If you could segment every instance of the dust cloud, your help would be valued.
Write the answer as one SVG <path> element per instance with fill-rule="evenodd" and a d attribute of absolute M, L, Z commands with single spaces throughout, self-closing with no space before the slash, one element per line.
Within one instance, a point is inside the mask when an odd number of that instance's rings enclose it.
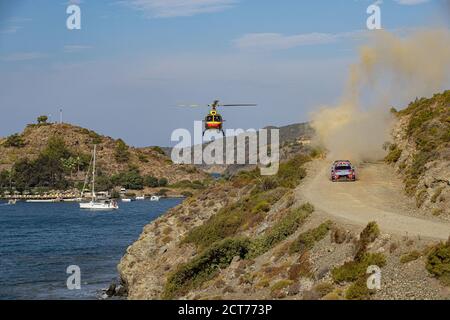
<path fill-rule="evenodd" d="M 326 148 L 330 159 L 349 159 L 356 162 L 381 160 L 384 156 L 383 144 L 390 139 L 391 130 L 395 120 L 390 110 L 395 103 L 405 103 L 418 97 L 429 96 L 443 89 L 443 85 L 449 80 L 450 68 L 450 31 L 446 29 L 430 29 L 417 31 L 406 37 L 401 37 L 385 31 L 379 31 L 373 32 L 368 44 L 360 48 L 359 61 L 351 66 L 347 84 L 338 105 L 321 107 L 319 111 L 312 114 L 312 125 L 316 132 L 316 143 Z"/>

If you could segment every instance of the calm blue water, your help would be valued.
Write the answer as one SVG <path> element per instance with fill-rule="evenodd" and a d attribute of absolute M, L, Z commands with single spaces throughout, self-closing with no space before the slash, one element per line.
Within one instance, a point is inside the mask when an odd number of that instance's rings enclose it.
<path fill-rule="evenodd" d="M 144 226 L 167 211 L 168 209 L 181 203 L 181 199 L 166 199 L 158 202 L 138 201 L 127 203 L 120 203 L 120 210 L 108 212 L 81 211 L 76 203 L 29 203 L 19 202 L 15 205 L 10 205 L 0 202 L 0 299 L 96 299 L 103 288 L 108 287 L 112 280 L 117 278 L 117 264 L 128 246 L 138 238 Z M 67 277 L 66 268 L 70 265 L 78 265 L 81 270 L 81 290 L 68 290 L 66 286 Z"/>

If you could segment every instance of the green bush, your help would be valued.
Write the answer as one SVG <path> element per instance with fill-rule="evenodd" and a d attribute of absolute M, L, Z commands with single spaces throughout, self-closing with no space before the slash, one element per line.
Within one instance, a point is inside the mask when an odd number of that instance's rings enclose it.
<path fill-rule="evenodd" d="M 146 155 L 141 153 L 139 153 L 138 156 L 138 160 L 142 163 L 148 163 L 149 161 Z"/>
<path fill-rule="evenodd" d="M 376 222 L 370 222 L 360 234 L 360 238 L 356 245 L 356 249 L 355 260 L 359 260 L 366 253 L 367 247 L 369 244 L 376 240 L 376 238 L 380 235 L 380 231 L 378 226 Z"/>
<path fill-rule="evenodd" d="M 166 178 L 160 178 L 158 182 L 158 185 L 161 187 L 166 187 L 168 184 L 168 179 Z"/>
<path fill-rule="evenodd" d="M 285 163 L 281 163 L 278 172 L 276 176 L 278 183 L 278 185 L 283 187 L 290 188 L 295 188 L 299 184 L 302 179 L 306 177 L 306 170 L 302 167 L 306 162 L 310 161 L 310 157 L 306 156 L 298 156 L 293 159 Z"/>
<path fill-rule="evenodd" d="M 400 258 L 400 262 L 404 264 L 409 262 L 414 261 L 420 258 L 422 254 L 418 251 L 416 250 L 404 255 Z"/>
<path fill-rule="evenodd" d="M 160 147 L 159 146 L 155 146 L 151 148 L 153 149 L 152 150 L 162 155 L 166 155 L 165 154 L 164 150 Z"/>
<path fill-rule="evenodd" d="M 350 286 L 346 291 L 345 298 L 349 300 L 365 300 L 369 299 L 370 295 L 376 292 L 374 290 L 370 290 L 367 286 L 367 277 L 360 277 L 360 278 L 350 285 Z"/>
<path fill-rule="evenodd" d="M 435 246 L 430 252 L 427 257 L 426 269 L 432 274 L 443 282 L 443 284 L 450 286 L 450 237 L 448 243 L 441 243 Z"/>
<path fill-rule="evenodd" d="M 89 131 L 88 134 L 88 135 L 91 139 L 91 143 L 95 145 L 101 144 L 103 141 L 103 140 L 102 136 L 93 131 Z"/>
<path fill-rule="evenodd" d="M 193 196 L 193 193 L 192 193 L 188 191 L 184 191 L 180 194 L 184 197 L 189 198 Z"/>
<path fill-rule="evenodd" d="M 37 118 L 37 122 L 39 125 L 46 124 L 47 124 L 48 118 L 48 116 L 42 115 Z"/>
<path fill-rule="evenodd" d="M 169 276 L 165 286 L 163 297 L 165 299 L 173 299 L 186 293 L 190 290 L 198 287 L 204 282 L 213 278 L 219 268 L 226 268 L 235 256 L 245 258 L 248 252 L 249 243 L 249 239 L 227 239 L 214 244 L 209 248 L 189 262 L 180 266 L 173 272 Z"/>
<path fill-rule="evenodd" d="M 155 188 L 159 186 L 158 178 L 148 175 L 144 177 L 144 184 L 146 187 Z"/>
<path fill-rule="evenodd" d="M 386 264 L 386 259 L 384 255 L 380 253 L 365 253 L 361 258 L 361 260 L 357 261 L 356 260 L 344 263 L 342 266 L 334 268 L 331 273 L 333 280 L 338 283 L 349 282 L 355 281 L 362 277 L 366 274 L 367 268 L 372 265 L 375 265 L 381 268 Z"/>
<path fill-rule="evenodd" d="M 385 158 L 385 162 L 390 163 L 396 163 L 399 159 L 402 153 L 402 150 L 398 148 L 399 147 L 395 144 L 392 144 L 389 149 L 389 153 L 388 154 Z"/>
<path fill-rule="evenodd" d="M 144 179 L 136 168 L 130 168 L 128 171 L 122 172 L 116 175 L 113 175 L 110 180 L 111 182 L 111 186 L 121 186 L 127 189 L 140 190 L 144 189 Z"/>
<path fill-rule="evenodd" d="M 116 141 L 115 152 L 115 158 L 117 162 L 122 163 L 128 162 L 130 158 L 130 154 L 128 148 L 128 147 L 123 140 L 119 139 Z"/>
<path fill-rule="evenodd" d="M 256 192 L 236 202 L 224 207 L 216 214 L 203 224 L 191 230 L 183 241 L 193 243 L 202 248 L 206 247 L 217 241 L 221 240 L 228 237 L 233 237 L 241 230 L 245 230 L 253 223 L 263 218 L 264 210 L 255 211 L 255 207 L 263 201 L 267 202 L 271 205 L 278 201 L 279 198 L 286 193 L 287 189 L 279 188 L 268 192 L 263 192 L 256 190 Z"/>
<path fill-rule="evenodd" d="M 45 187 L 57 189 L 65 189 L 70 185 L 66 178 L 66 174 L 69 170 L 65 166 L 67 160 L 72 157 L 73 159 L 73 154 L 67 148 L 63 139 L 59 136 L 55 136 L 50 138 L 46 147 L 35 160 L 22 159 L 13 164 L 11 179 L 17 189 L 21 191 L 38 187 Z"/>
<path fill-rule="evenodd" d="M 289 250 L 291 254 L 301 252 L 299 253 L 303 253 L 308 250 L 309 250 L 313 247 L 315 243 L 321 240 L 326 236 L 330 229 L 332 225 L 332 221 L 328 221 L 315 228 L 310 230 L 299 235 L 290 246 Z"/>
<path fill-rule="evenodd" d="M 291 280 L 281 280 L 277 282 L 271 287 L 271 292 L 281 290 L 293 284 L 293 281 Z"/>
<path fill-rule="evenodd" d="M 334 285 L 328 282 L 322 282 L 314 286 L 313 291 L 317 293 L 321 298 L 334 291 Z"/>
<path fill-rule="evenodd" d="M 278 243 L 284 240 L 295 232 L 306 219 L 313 211 L 312 205 L 307 204 L 299 208 L 291 209 L 285 217 L 271 228 L 266 234 L 252 242 L 250 257 L 256 257 L 266 252 L 272 248 Z"/>
<path fill-rule="evenodd" d="M 4 147 L 11 148 L 11 147 L 16 148 L 21 148 L 25 146 L 25 143 L 21 135 L 17 134 L 13 134 L 13 135 L 8 136 L 6 140 L 3 144 Z"/>

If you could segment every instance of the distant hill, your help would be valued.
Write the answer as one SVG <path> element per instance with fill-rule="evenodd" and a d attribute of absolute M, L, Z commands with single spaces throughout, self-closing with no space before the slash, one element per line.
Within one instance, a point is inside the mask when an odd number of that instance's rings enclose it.
<path fill-rule="evenodd" d="M 299 123 L 280 127 L 270 126 L 264 128 L 267 129 L 279 129 L 280 143 L 280 156 L 281 160 L 286 160 L 291 158 L 291 156 L 301 153 L 307 148 L 304 147 L 309 144 L 314 134 L 314 130 L 309 123 Z M 196 167 L 203 171 L 211 173 L 233 174 L 242 170 L 250 170 L 254 168 L 254 165 L 240 165 L 236 164 L 230 165 L 208 165 L 205 164 L 201 165 L 196 165 Z M 163 148 L 165 154 L 169 156 L 174 148 Z M 246 152 L 248 156 L 248 142 Z M 207 142 L 204 147 L 208 145 Z"/>
<path fill-rule="evenodd" d="M 91 130 L 69 124 L 52 124 L 45 123 L 28 125 L 23 132 L 4 138 L 0 138 L 0 172 L 10 171 L 16 163 L 25 159 L 31 161 L 36 160 L 48 151 L 49 145 L 55 138 L 61 146 L 52 148 L 65 148 L 63 157 L 65 162 L 75 161 L 72 165 L 74 173 L 70 174 L 70 180 L 78 181 L 83 180 L 92 154 L 93 145 L 97 143 L 97 162 L 99 173 L 105 176 L 111 176 L 132 170 L 138 171 L 141 176 L 152 176 L 158 179 L 165 178 L 170 184 L 186 180 L 192 181 L 205 179 L 206 175 L 192 166 L 184 165 L 174 165 L 170 159 L 161 148 L 157 147 L 136 148 L 128 146 L 120 139 L 116 140 L 110 137 L 103 136 Z"/>

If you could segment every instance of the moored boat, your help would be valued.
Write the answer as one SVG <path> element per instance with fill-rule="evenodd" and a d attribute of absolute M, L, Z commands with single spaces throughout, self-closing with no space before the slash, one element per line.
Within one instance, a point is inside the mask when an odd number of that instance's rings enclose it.
<path fill-rule="evenodd" d="M 98 200 L 95 191 L 95 181 L 96 159 L 96 145 L 94 145 L 92 160 L 92 182 L 91 187 L 92 193 L 90 202 L 80 202 L 80 209 L 95 210 L 114 210 L 119 209 L 118 203 L 114 200 L 104 199 L 106 200 Z M 88 178 L 88 174 L 83 187 L 82 193 L 82 197 L 84 195 L 84 191 Z"/>

